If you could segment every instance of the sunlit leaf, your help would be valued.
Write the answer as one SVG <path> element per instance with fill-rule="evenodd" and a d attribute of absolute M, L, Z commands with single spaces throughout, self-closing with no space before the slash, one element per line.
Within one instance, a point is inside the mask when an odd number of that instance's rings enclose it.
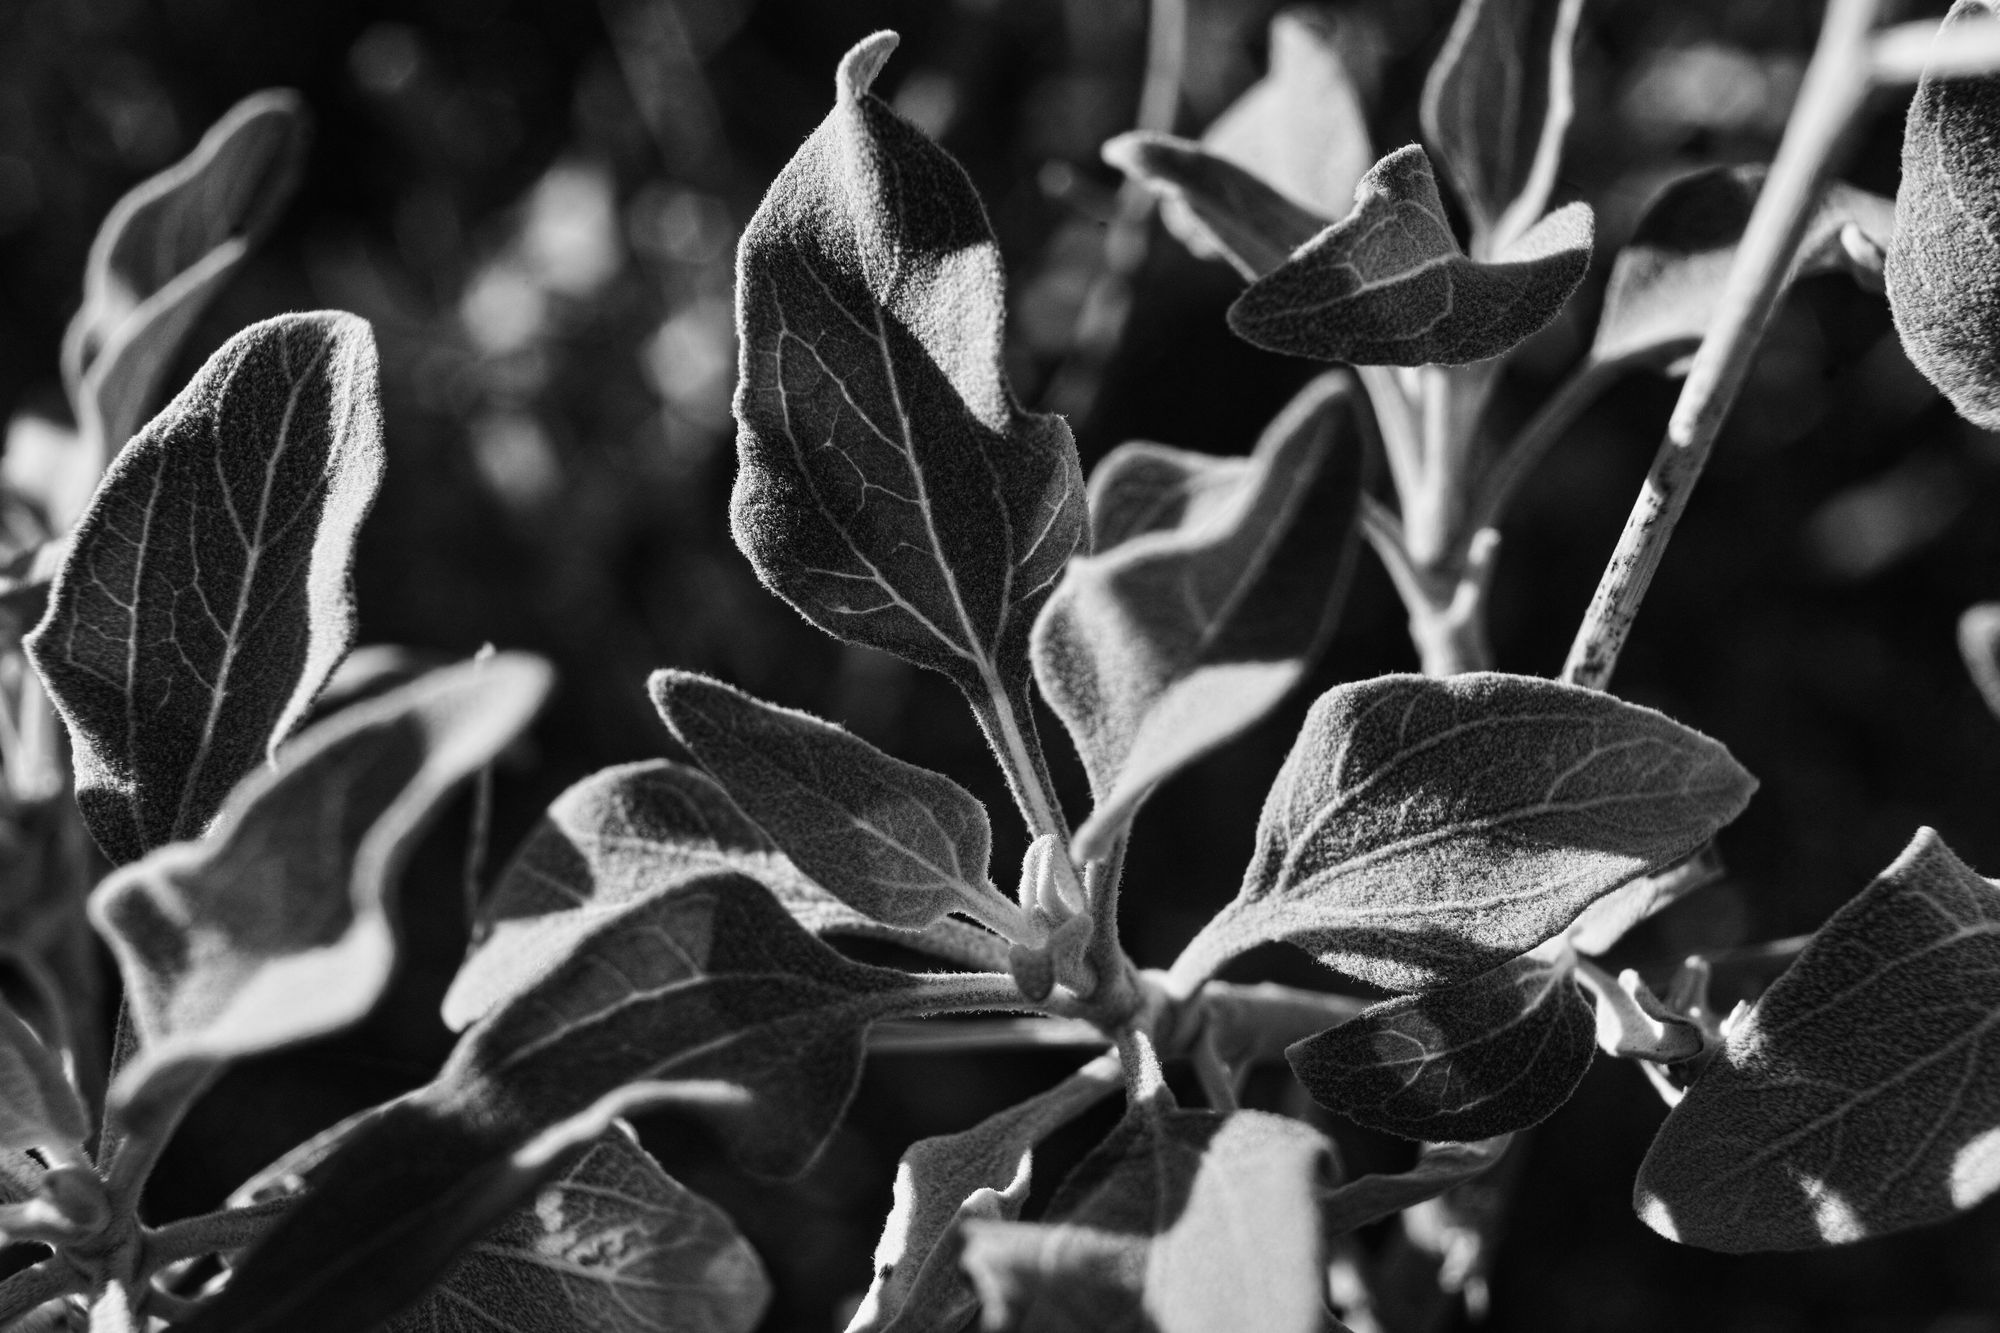
<path fill-rule="evenodd" d="M 1832 917 L 1740 1023 L 1728 1027 L 1722 1048 L 1661 1128 L 1639 1172 L 1634 1203 L 1649 1226 L 1672 1239 L 1727 1252 L 1805 1248 L 1854 1240 L 1946 1219 L 2000 1190 L 2000 916 L 2000 886 L 1969 869 L 1927 828 L 1882 875 Z"/>
<path fill-rule="evenodd" d="M 91 1132 L 90 1117 L 64 1071 L 61 1059 L 6 1003 L 0 1001 L 0 1153 L 13 1154 L 21 1150 L 60 1148 L 65 1159 L 76 1160 Z M 0 1180 L 9 1173 L 0 1166 Z"/>
<path fill-rule="evenodd" d="M 1316 1196 L 1335 1174 L 1332 1148 L 1321 1134 L 1299 1121 L 1261 1112 L 1174 1111 L 1155 1117 L 1136 1111 L 1079 1166 L 1051 1204 L 1047 1223 L 976 1221 L 965 1224 L 965 1264 L 984 1304 L 986 1329 L 1059 1333 L 1132 1329 L 1171 1333 L 1204 1333 L 1239 1328 L 1269 1333 L 1322 1333 L 1330 1324 L 1324 1310 L 1324 1239 Z"/>
<path fill-rule="evenodd" d="M 418 836 L 452 789 L 486 764 L 527 725 L 548 689 L 551 674 L 539 659 L 505 653 L 432 673 L 383 697 L 315 725 L 286 747 L 277 765 L 254 774 L 234 793 L 208 837 L 169 845 L 111 875 L 92 895 L 89 911 L 119 961 L 138 1051 L 113 1084 L 111 1105 L 127 1125 L 143 1125 L 163 1106 L 179 1104 L 226 1062 L 332 1033 L 367 1015 L 389 980 L 395 950 L 387 899 Z"/>
<path fill-rule="evenodd" d="M 114 862 L 127 862 L 160 845 L 200 835 L 238 780 L 258 765 L 299 722 L 353 639 L 350 573 L 357 530 L 374 498 L 382 467 L 375 345 L 367 323 L 349 314 L 287 315 L 250 327 L 219 350 L 172 403 L 116 459 L 79 524 L 41 625 L 26 639 L 29 654 L 69 727 L 76 769 L 77 798 L 94 838 Z"/>
<path fill-rule="evenodd" d="M 1038 683 L 1079 747 L 1098 804 L 1073 843 L 1078 860 L 1101 858 L 1155 785 L 1257 722 L 1299 682 L 1330 636 L 1352 567 L 1367 450 L 1354 408 L 1351 383 L 1344 379 L 1318 379 L 1272 423 L 1250 458 L 1222 458 L 1146 444 L 1128 444 L 1107 457 L 1091 481 L 1096 553 L 1075 558 L 1037 622 L 1031 649 Z"/>
<path fill-rule="evenodd" d="M 1720 744 L 1656 712 L 1597 692 L 1536 678 L 1473 672 L 1444 680 L 1392 675 L 1333 688 L 1315 704 L 1265 803 L 1255 852 L 1237 899 L 1205 927 L 1174 967 L 1175 977 L 1191 982 L 1259 943 L 1287 939 L 1349 977 L 1403 992 L 1452 985 L 1496 967 L 1560 932 L 1591 902 L 1634 878 L 1685 858 L 1743 810 L 1756 783 Z"/>
<path fill-rule="evenodd" d="M 515 854 L 477 913 L 472 949 L 445 998 L 443 1016 L 450 1028 L 462 1029 L 569 957 L 579 939 L 638 900 L 670 891 L 688 879 L 717 871 L 737 871 L 762 883 L 804 927 L 816 934 L 861 934 L 890 940 L 983 970 L 1004 971 L 1008 963 L 1005 940 L 949 917 L 915 933 L 884 926 L 844 905 L 802 874 L 708 777 L 684 765 L 656 759 L 608 768 L 580 781 L 558 797 Z"/>
<path fill-rule="evenodd" d="M 1340 1235 L 1391 1216 L 1479 1176 L 1498 1164 L 1513 1140 L 1509 1135 L 1475 1142 L 1424 1144 L 1414 1165 L 1407 1172 L 1367 1174 L 1341 1184 L 1322 1195 L 1322 1214 L 1328 1235 Z"/>
<path fill-rule="evenodd" d="M 1968 671 L 1986 704 L 1996 717 L 2000 717 L 2000 603 L 1985 603 L 1970 608 L 1961 615 L 1958 626 L 1958 635 L 1961 654 Z"/>
<path fill-rule="evenodd" d="M 1452 987 L 1384 1001 L 1340 1026 L 1293 1044 L 1286 1053 L 1294 1072 L 1319 1104 L 1368 1127 L 1410 1138 L 1462 1142 L 1495 1137 L 1539 1123 L 1567 1101 L 1589 1067 L 1596 1050 L 1596 1013 L 1568 968 L 1523 957 Z"/>
<path fill-rule="evenodd" d="M 1489 260 L 1468 259 L 1452 233 L 1424 150 L 1411 144 L 1390 154 L 1368 171 L 1356 189 L 1354 209 L 1249 287 L 1228 311 L 1231 329 L 1259 347 L 1320 360 L 1370 365 L 1466 364 L 1498 356 L 1550 323 L 1589 269 L 1593 222 L 1588 205 L 1571 204 L 1549 215 Z"/>

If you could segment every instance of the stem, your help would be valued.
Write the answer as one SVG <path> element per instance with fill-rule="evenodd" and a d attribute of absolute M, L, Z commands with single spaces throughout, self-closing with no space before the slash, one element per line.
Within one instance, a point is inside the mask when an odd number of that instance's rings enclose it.
<path fill-rule="evenodd" d="M 1012 977 L 1001 973 L 925 973 L 915 975 L 921 987 L 912 1007 L 902 1011 L 915 1016 L 972 1012 L 1035 1012 L 1037 1007 L 1022 996 Z"/>
<path fill-rule="evenodd" d="M 1423 447 L 1422 420 L 1394 368 L 1385 366 L 1357 366 L 1356 372 L 1369 398 L 1381 437 L 1394 488 L 1399 498 L 1415 495 L 1421 487 L 1423 474 Z"/>
<path fill-rule="evenodd" d="M 82 1289 L 78 1275 L 55 1257 L 51 1256 L 0 1281 L 0 1324 L 11 1322 L 48 1301 Z"/>
<path fill-rule="evenodd" d="M 1131 1020 L 1141 1001 L 1132 962 L 1123 949 L 1118 930 L 1118 904 L 1128 833 L 1120 832 L 1107 855 L 1087 866 L 1085 891 L 1094 929 L 1084 957 L 1095 975 L 1096 988 L 1088 998 L 1091 1016 L 1105 1031 L 1113 1031 Z"/>
<path fill-rule="evenodd" d="M 1744 232 L 1708 332 L 1698 348 L 1659 451 L 1571 648 L 1562 679 L 1592 689 L 1606 688 L 1650 582 L 1772 318 L 1833 152 L 1863 105 L 1870 87 L 1871 31 L 1883 0 L 1829 0 L 1818 43 L 1775 159 Z"/>
<path fill-rule="evenodd" d="M 1969 17 L 1956 24 L 1952 42 L 1939 43 L 1940 25 L 1936 20 L 1921 20 L 1899 24 L 1877 33 L 1873 39 L 1870 75 L 1878 85 L 1913 84 L 1926 75 L 1936 78 L 1980 76 L 2000 70 L 2000 23 L 1975 21 Z"/>
<path fill-rule="evenodd" d="M 1519 486 L 1589 406 L 1625 370 L 1625 362 L 1587 358 L 1555 390 L 1497 458 L 1484 477 L 1468 511 L 1466 526 L 1471 531 L 1496 526 Z"/>
<path fill-rule="evenodd" d="M 220 1210 L 172 1222 L 144 1233 L 145 1268 L 149 1271 L 191 1258 L 239 1251 L 262 1237 L 274 1223 L 287 1214 L 297 1201 L 297 1195 L 287 1195 L 244 1206 Z"/>
<path fill-rule="evenodd" d="M 1012 1050 L 1104 1046 L 1109 1039 L 1097 1025 L 1084 1019 L 1033 1017 L 945 1023 L 922 1021 L 879 1023 L 869 1030 L 867 1042 L 869 1054 L 925 1054 L 991 1050 Z"/>
<path fill-rule="evenodd" d="M 1117 1053 L 1123 1070 L 1131 1107 L 1146 1114 L 1156 1116 L 1175 1107 L 1175 1099 L 1165 1083 L 1163 1071 L 1149 1034 L 1136 1025 L 1128 1025 L 1117 1034 Z"/>
<path fill-rule="evenodd" d="M 1225 1113 L 1239 1110 L 1235 1073 L 1220 1053 L 1214 1033 L 1205 1029 L 1191 1051 L 1192 1062 L 1210 1108 Z"/>

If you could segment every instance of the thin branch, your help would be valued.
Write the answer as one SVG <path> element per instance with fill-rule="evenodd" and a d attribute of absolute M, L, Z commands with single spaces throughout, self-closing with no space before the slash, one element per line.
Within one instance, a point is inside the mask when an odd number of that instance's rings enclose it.
<path fill-rule="evenodd" d="M 81 1289 L 79 1274 L 55 1257 L 51 1256 L 30 1267 L 15 1273 L 0 1282 L 0 1325 L 16 1319 L 48 1301 Z"/>
<path fill-rule="evenodd" d="M 1989 19 L 1963 19 L 1954 24 L 1948 38 L 1944 37 L 1936 20 L 1922 20 L 1890 26 L 1875 35 L 1872 45 L 1871 77 L 1877 84 L 1891 86 L 1913 84 L 1926 74 L 1941 78 L 1978 77 L 2000 71 L 2000 23 Z"/>
<path fill-rule="evenodd" d="M 875 1025 L 868 1033 L 867 1047 L 870 1054 L 895 1055 L 1086 1047 L 1104 1047 L 1111 1041 L 1095 1024 L 1079 1019 L 1025 1017 L 957 1022 L 887 1022 Z"/>
<path fill-rule="evenodd" d="M 297 1195 L 287 1195 L 247 1205 L 181 1219 L 143 1233 L 147 1266 L 155 1268 L 206 1255 L 230 1253 L 244 1248 L 258 1239 L 297 1202 Z"/>

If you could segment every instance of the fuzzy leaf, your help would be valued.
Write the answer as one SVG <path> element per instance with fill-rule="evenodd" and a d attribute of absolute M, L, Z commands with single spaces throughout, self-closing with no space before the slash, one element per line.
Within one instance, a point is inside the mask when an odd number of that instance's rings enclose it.
<path fill-rule="evenodd" d="M 1286 263 L 1251 284 L 1228 311 L 1231 328 L 1258 347 L 1315 359 L 1369 365 L 1467 364 L 1501 355 L 1554 320 L 1589 268 L 1593 223 L 1588 205 L 1571 204 L 1546 217 L 1489 261 L 1467 258 L 1450 229 L 1427 157 L 1413 144 L 1383 158 L 1360 180 L 1353 210 L 1297 251 Z"/>
<path fill-rule="evenodd" d="M 718 1207 L 670 1178 L 626 1130 L 616 1126 L 602 1134 L 528 1204 L 515 1210 L 463 1256 L 429 1298 L 387 1322 L 386 1333 L 491 1333 L 496 1328 L 526 1328 L 541 1333 L 750 1333 L 771 1299 L 769 1282 L 760 1259 Z"/>
<path fill-rule="evenodd" d="M 1426 1143 L 1421 1149 L 1416 1163 L 1406 1172 L 1368 1174 L 1343 1183 L 1322 1196 L 1322 1214 L 1328 1235 L 1340 1235 L 1391 1216 L 1475 1178 L 1497 1165 L 1512 1143 L 1512 1136 L 1504 1136 L 1468 1143 Z"/>
<path fill-rule="evenodd" d="M 1961 654 L 1968 671 L 1986 704 L 1996 717 L 2000 717 L 2000 603 L 1985 603 L 1970 608 L 1961 615 L 1958 625 L 1958 637 Z"/>
<path fill-rule="evenodd" d="M 1098 804 L 1074 839 L 1077 860 L 1102 858 L 1154 786 L 1259 721 L 1303 678 L 1332 632 L 1352 569 L 1367 451 L 1348 379 L 1318 379 L 1270 425 L 1250 458 L 1221 458 L 1145 444 L 1125 445 L 1108 457 L 1092 479 L 1092 508 L 1110 516 L 1097 524 L 1096 554 L 1075 558 L 1036 624 L 1031 653 L 1041 690 L 1078 744 Z M 1125 529 L 1124 540 L 1105 541 L 1112 527 Z"/>
<path fill-rule="evenodd" d="M 452 788 L 486 765 L 527 725 L 547 692 L 551 675 L 540 659 L 504 654 L 439 671 L 312 727 L 284 749 L 277 766 L 259 771 L 237 789 L 207 837 L 165 847 L 109 876 L 90 897 L 91 918 L 110 944 L 120 967 L 138 1051 L 113 1083 L 110 1103 L 128 1124 L 146 1124 L 157 1107 L 180 1103 L 225 1063 L 335 1032 L 366 1016 L 388 983 L 395 948 L 386 899 L 417 839 Z"/>
<path fill-rule="evenodd" d="M 10 1156 L 26 1149 L 64 1148 L 67 1160 L 79 1156 L 91 1132 L 90 1117 L 64 1071 L 62 1061 L 5 1001 L 0 1001 L 0 1153 Z M 0 1180 L 11 1173 L 0 1165 Z"/>
<path fill-rule="evenodd" d="M 1316 1197 L 1336 1172 L 1331 1145 L 1314 1129 L 1295 1120 L 1262 1112 L 1172 1111 L 1156 1117 L 1134 1112 L 1079 1166 L 1051 1204 L 1048 1223 L 972 1222 L 965 1225 L 965 1265 L 979 1291 L 988 1330 L 1034 1330 L 1038 1333 L 1101 1333 L 1105 1330 L 1152 1330 L 1156 1333 L 1209 1333 L 1221 1329 L 1256 1329 L 1263 1333 L 1320 1333 L 1329 1326 L 1324 1309 L 1324 1242 Z"/>
<path fill-rule="evenodd" d="M 367 323 L 349 314 L 322 312 L 265 320 L 232 338 L 114 462 L 78 526 L 43 620 L 25 645 L 67 724 L 75 758 L 78 803 L 96 841 L 116 864 L 131 861 L 157 846 L 199 836 L 232 788 L 296 726 L 353 640 L 351 569 L 356 534 L 379 485 L 382 463 L 375 346 Z"/>
<path fill-rule="evenodd" d="M 732 501 L 733 532 L 764 583 L 823 630 L 942 671 L 963 687 L 992 735 L 995 700 L 1004 697 L 1023 713 L 1028 629 L 1082 534 L 1085 521 L 1080 470 L 1069 428 L 1059 417 L 1024 414 L 1001 372 L 1004 268 L 983 208 L 963 168 L 867 91 L 897 39 L 879 32 L 854 47 L 840 63 L 835 108 L 779 175 L 742 237 L 739 258 L 739 469 Z"/>
<path fill-rule="evenodd" d="M 1294 1072 L 1319 1104 L 1370 1128 L 1414 1139 L 1463 1142 L 1495 1137 L 1540 1123 L 1568 1100 L 1590 1065 L 1596 1049 L 1596 1012 L 1568 969 L 1529 958 L 1519 958 L 1477 978 L 1444 989 L 1384 1001 L 1340 1026 L 1293 1044 L 1286 1052 Z"/>
<path fill-rule="evenodd" d="M 1200 143 L 1152 131 L 1126 131 L 1103 144 L 1102 159 L 1147 187 L 1160 198 L 1163 221 L 1198 258 L 1223 258 L 1252 282 L 1277 268 L 1328 225 L 1329 219 L 1294 202 L 1242 167 L 1208 150 Z M 1345 201 L 1332 212 L 1346 212 Z"/>
<path fill-rule="evenodd" d="M 1540 220 L 1556 178 L 1563 140 L 1573 114 L 1572 48 L 1583 0 L 1462 0 L 1454 26 L 1426 82 L 1420 107 L 1425 136 L 1441 156 L 1473 223 L 1474 253 L 1486 257 L 1505 248 Z"/>
<path fill-rule="evenodd" d="M 1647 1224 L 1666 1237 L 1724 1252 L 1797 1249 L 1850 1241 L 1947 1219 L 2000 1190 L 2000 887 L 1962 864 L 1932 829 L 1923 829 L 1889 869 L 1830 919 L 1742 1022 L 1729 1028 L 1722 1048 L 1664 1123 L 1639 1171 L 1634 1204 Z"/>
<path fill-rule="evenodd" d="M 1738 244 L 1764 182 L 1766 167 L 1751 165 L 1709 167 L 1674 180 L 1647 208 L 1632 237 L 1614 261 L 1590 356 L 1596 362 L 1666 365 L 1693 351 L 1712 323 Z M 1888 246 L 1894 223 L 1894 202 L 1836 181 L 1827 187 L 1807 227 L 1787 280 L 1846 269 L 1865 285 L 1881 283 L 1880 252 Z M 1851 228 L 1866 242 L 1859 254 L 1847 241 Z"/>
<path fill-rule="evenodd" d="M 1287 939 L 1340 973 L 1388 989 L 1410 991 L 1453 985 L 1492 969 L 1560 932 L 1591 902 L 1637 876 L 1683 860 L 1744 808 L 1756 784 L 1720 744 L 1656 712 L 1594 691 L 1531 677 L 1475 672 L 1443 680 L 1391 675 L 1333 688 L 1315 704 L 1265 803 L 1252 861 L 1237 899 L 1204 929 L 1173 968 L 1177 980 L 1191 983 L 1258 943 Z"/>
<path fill-rule="evenodd" d="M 649 679 L 649 693 L 663 721 L 742 810 L 802 872 L 847 906 L 884 925 L 918 931 L 958 910 L 1024 939 L 1028 926 L 1018 907 L 987 880 L 992 835 L 986 811 L 976 798 L 950 779 L 896 759 L 839 726 L 797 711 L 776 707 L 697 673 L 660 670 Z"/>
<path fill-rule="evenodd" d="M 2000 130 L 2000 73 L 1942 78 L 1928 72 L 1919 85 L 1907 116 L 1894 232 L 1885 267 L 1886 287 L 1897 331 L 1911 360 L 1967 419 L 1989 430 L 2000 428 L 2000 247 L 1993 239 L 2000 226 L 2000 167 L 1996 167 L 1991 145 Z M 1957 0 L 1939 29 L 1937 43 L 1951 44 L 1960 25 L 1988 22 L 1999 10 L 1985 0 Z"/>
<path fill-rule="evenodd" d="M 915 933 L 881 925 L 846 906 L 803 875 L 706 775 L 684 765 L 655 760 L 607 768 L 575 784 L 558 797 L 521 846 L 478 911 L 471 950 L 444 1000 L 443 1017 L 453 1030 L 462 1029 L 554 968 L 601 922 L 634 904 L 709 872 L 733 870 L 755 879 L 772 893 L 801 925 L 816 934 L 859 934 L 890 940 L 985 971 L 1007 969 L 1006 942 L 986 931 L 949 918 Z"/>

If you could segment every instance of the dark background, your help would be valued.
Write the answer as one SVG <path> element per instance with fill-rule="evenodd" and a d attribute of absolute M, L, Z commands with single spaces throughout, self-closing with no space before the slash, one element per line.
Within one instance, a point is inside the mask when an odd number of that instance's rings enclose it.
<path fill-rule="evenodd" d="M 496 859 L 563 785 L 602 765 L 669 750 L 641 683 L 659 665 L 692 667 L 841 721 L 902 757 L 953 774 L 996 810 L 996 878 L 1006 884 L 1024 841 L 971 721 L 944 680 L 823 637 L 760 588 L 728 539 L 733 241 L 768 181 L 829 106 L 835 62 L 854 39 L 886 26 L 905 38 L 877 88 L 963 160 L 985 195 L 1011 271 L 1010 361 L 1022 398 L 1041 405 L 1067 357 L 1118 185 L 1095 150 L 1132 122 L 1145 50 L 1142 0 L 428 0 L 400 5 L 209 0 L 0 0 L 0 416 L 64 418 L 56 355 L 95 225 L 123 190 L 179 157 L 238 96 L 272 84 L 299 87 L 319 119 L 307 179 L 283 223 L 203 322 L 181 375 L 238 327 L 287 308 L 346 307 L 372 320 L 382 351 L 390 472 L 359 555 L 362 638 L 458 655 L 490 642 L 546 653 L 563 673 L 560 694 L 499 784 Z M 1975 867 L 2000 872 L 2000 733 L 1957 664 L 1955 616 L 2000 588 L 2000 442 L 1960 422 L 1903 359 L 1882 300 L 1831 277 L 1804 283 L 1780 317 L 1623 657 L 1618 689 L 1726 741 L 1764 787 L 1722 844 L 1734 875 L 1648 926 L 1627 952 L 1637 964 L 1812 929 L 1930 823 Z M 1601 1060 L 1574 1101 L 1536 1134 L 1492 1281 L 1494 1329 L 2000 1330 L 2000 1212 L 1989 1206 L 1945 1228 L 1813 1255 L 1726 1259 L 1663 1242 L 1630 1216 L 1629 1183 L 1662 1108 L 1634 1069 Z M 1488 426 L 1517 425 L 1586 343 L 1609 257 L 1661 181 L 1694 165 L 1769 157 L 1817 25 L 1818 6 L 1794 0 L 1589 0 L 1579 41 L 1579 109 L 1557 194 L 1598 208 L 1598 273 L 1561 320 L 1510 364 Z M 670 1168 L 735 1213 L 777 1280 L 770 1329 L 829 1329 L 865 1282 L 897 1155 L 911 1138 L 956 1129 L 1065 1072 L 1073 1058 L 877 1059 L 825 1162 L 801 1183 L 762 1186 L 731 1176 L 696 1137 L 651 1135 Z M 396 994 L 361 1035 L 241 1069 L 204 1102 L 166 1163 L 150 1202 L 156 1218 L 206 1206 L 307 1131 L 428 1076 L 448 1044 L 434 1006 L 462 945 L 455 850 L 443 833 L 406 884 L 412 955 Z M 1221 317 L 1239 282 L 1154 230 L 1125 337 L 1073 420 L 1086 467 L 1126 438 L 1241 453 L 1311 367 L 1233 342 Z M 1415 665 L 1388 581 L 1366 556 L 1345 621 L 1313 684 L 1268 724 L 1157 794 L 1138 823 L 1127 884 L 1126 941 L 1141 964 L 1160 965 L 1235 888 L 1262 795 L 1307 702 L 1329 684 Z M 1509 517 L 1492 612 L 1501 666 L 1554 674 L 1673 402 L 1673 384 L 1642 374 L 1617 386 L 1551 456 Z M 1417 91 L 1451 17 L 1449 0 L 1334 3 L 1379 151 L 1415 138 Z M 1189 67 L 1176 128 L 1195 133 L 1260 71 L 1268 0 L 1192 0 Z M 1906 97 L 1883 94 L 1851 151 L 1848 178 L 1893 193 Z M 1393 1148 L 1332 1125 L 1358 1167 L 1390 1159 Z M 1080 772 L 1043 720 L 1074 814 L 1084 808 Z M 1043 1187 L 1088 1137 L 1079 1130 L 1044 1155 Z M 1275 958 L 1262 972 L 1309 982 L 1310 968 Z"/>

